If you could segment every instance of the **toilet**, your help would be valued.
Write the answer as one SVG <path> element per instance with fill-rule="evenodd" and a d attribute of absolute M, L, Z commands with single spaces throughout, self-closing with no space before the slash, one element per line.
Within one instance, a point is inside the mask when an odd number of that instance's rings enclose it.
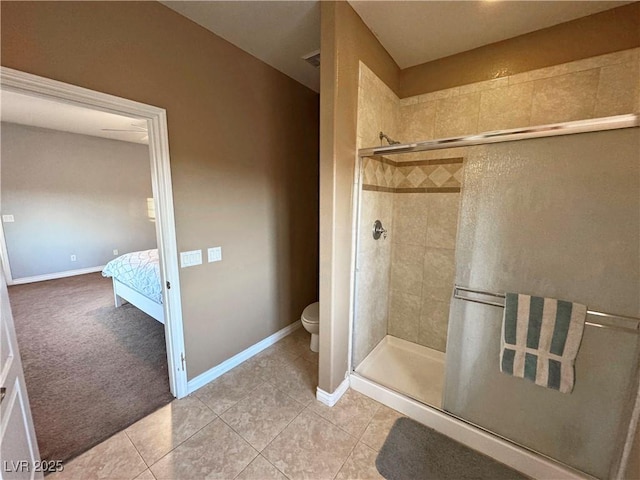
<path fill-rule="evenodd" d="M 319 302 L 315 302 L 307 306 L 303 311 L 301 317 L 301 322 L 304 327 L 311 335 L 310 350 L 317 353 L 319 350 Z"/>

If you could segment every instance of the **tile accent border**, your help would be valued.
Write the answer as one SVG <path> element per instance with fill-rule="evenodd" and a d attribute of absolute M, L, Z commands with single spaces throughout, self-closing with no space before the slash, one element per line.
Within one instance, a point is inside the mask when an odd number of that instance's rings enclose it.
<path fill-rule="evenodd" d="M 439 187 L 431 188 L 433 187 L 417 188 L 401 188 L 379 187 L 379 186 L 363 184 L 362 190 L 371 191 L 383 192 L 390 193 L 458 193 L 461 191 L 461 187 Z"/>
<path fill-rule="evenodd" d="M 378 186 L 374 185 L 364 184 L 362 186 L 362 190 L 373 191 L 391 193 L 397 193 L 395 188 L 389 187 Z"/>
<path fill-rule="evenodd" d="M 363 158 L 363 190 L 393 193 L 457 193 L 461 190 L 464 161 L 462 157 L 424 160 L 396 161 L 380 156 Z"/>
<path fill-rule="evenodd" d="M 297 320 L 268 337 L 242 351 L 218 365 L 210 369 L 195 377 L 187 382 L 187 387 L 188 395 L 219 377 L 230 370 L 274 344 L 281 339 L 297 330 L 302 326 L 301 320 Z"/>
<path fill-rule="evenodd" d="M 459 157 L 457 158 L 436 159 L 398 162 L 394 162 L 396 167 L 424 166 L 427 165 L 444 165 L 459 164 L 463 164 L 465 158 Z"/>

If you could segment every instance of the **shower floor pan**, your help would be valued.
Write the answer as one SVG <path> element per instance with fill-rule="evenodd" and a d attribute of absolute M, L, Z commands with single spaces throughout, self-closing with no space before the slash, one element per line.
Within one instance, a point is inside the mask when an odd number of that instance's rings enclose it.
<path fill-rule="evenodd" d="M 361 363 L 355 370 L 360 375 L 379 384 L 434 407 L 441 408 L 442 404 L 442 394 L 444 382 L 445 362 L 445 354 L 439 351 L 388 335 L 387 335 Z"/>

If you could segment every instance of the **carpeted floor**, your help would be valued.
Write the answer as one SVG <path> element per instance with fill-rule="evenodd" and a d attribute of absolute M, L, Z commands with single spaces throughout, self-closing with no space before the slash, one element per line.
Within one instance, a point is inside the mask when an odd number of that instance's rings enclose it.
<path fill-rule="evenodd" d="M 169 390 L 164 326 L 128 303 L 117 309 L 113 305 L 112 281 L 97 273 L 10 287 L 9 292 L 31 408 L 42 460 L 69 460 L 162 406 L 174 399 Z"/>

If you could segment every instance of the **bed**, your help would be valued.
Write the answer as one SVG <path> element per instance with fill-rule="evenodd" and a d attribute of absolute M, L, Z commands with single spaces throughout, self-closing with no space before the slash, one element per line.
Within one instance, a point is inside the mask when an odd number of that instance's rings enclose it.
<path fill-rule="evenodd" d="M 112 277 L 115 304 L 116 308 L 121 306 L 125 301 L 133 305 L 158 321 L 164 324 L 164 314 L 162 300 L 162 291 L 158 253 L 157 249 L 127 253 L 109 262 L 102 271 L 103 277 Z"/>

